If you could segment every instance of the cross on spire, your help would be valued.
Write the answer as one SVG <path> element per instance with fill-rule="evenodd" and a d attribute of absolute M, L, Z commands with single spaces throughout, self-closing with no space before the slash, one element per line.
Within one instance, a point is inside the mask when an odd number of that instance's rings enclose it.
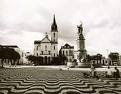
<path fill-rule="evenodd" d="M 45 36 L 48 37 L 47 31 L 46 33 L 45 31 Z"/>

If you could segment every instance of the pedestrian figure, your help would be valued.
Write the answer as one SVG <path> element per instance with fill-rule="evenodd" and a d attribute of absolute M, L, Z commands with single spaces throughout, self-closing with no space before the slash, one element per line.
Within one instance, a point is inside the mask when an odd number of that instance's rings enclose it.
<path fill-rule="evenodd" d="M 62 71 L 62 68 L 58 69 L 61 71 Z"/>
<path fill-rule="evenodd" d="M 114 78 L 117 78 L 115 79 L 120 78 L 120 74 L 119 69 L 118 70 L 116 66 L 114 69 L 115 69 L 114 74 Z"/>
<path fill-rule="evenodd" d="M 69 66 L 67 69 L 69 70 Z"/>
<path fill-rule="evenodd" d="M 106 72 L 106 78 L 111 78 L 112 76 L 112 71 L 109 65 L 108 68 Z"/>
<path fill-rule="evenodd" d="M 91 64 L 91 75 L 94 79 L 96 77 L 96 73 L 94 64 Z"/>

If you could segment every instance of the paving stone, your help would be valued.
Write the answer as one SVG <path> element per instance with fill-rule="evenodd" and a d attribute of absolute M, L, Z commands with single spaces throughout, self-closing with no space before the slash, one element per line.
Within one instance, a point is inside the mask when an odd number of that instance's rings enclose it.
<path fill-rule="evenodd" d="M 60 71 L 62 70 L 43 70 L 39 68 L 11 68 L 13 69 L 8 68 L 10 69 L 0 69 L 0 94 L 121 94 L 121 81 L 119 78 L 118 80 L 111 78 L 112 79 L 102 78 L 100 80 L 93 78 L 85 78 L 83 77 L 83 73 L 80 71 L 66 70 Z"/>

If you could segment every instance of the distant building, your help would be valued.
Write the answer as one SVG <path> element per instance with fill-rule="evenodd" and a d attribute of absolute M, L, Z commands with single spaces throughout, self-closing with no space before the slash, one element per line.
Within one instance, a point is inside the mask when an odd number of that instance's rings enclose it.
<path fill-rule="evenodd" d="M 51 26 L 51 39 L 49 39 L 48 35 L 46 34 L 48 33 L 46 33 L 44 38 L 42 40 L 34 41 L 34 56 L 38 56 L 37 57 L 41 56 L 42 58 L 42 62 L 45 64 L 51 63 L 51 61 L 53 57 L 57 57 L 58 55 L 58 30 L 55 18 L 55 16 L 54 16 L 52 25 Z"/>
<path fill-rule="evenodd" d="M 110 58 L 112 62 L 113 65 L 121 65 L 118 63 L 120 63 L 119 59 L 120 59 L 119 53 L 117 52 L 111 52 L 108 56 L 108 58 Z"/>
<path fill-rule="evenodd" d="M 95 58 L 91 60 L 91 63 L 103 65 L 112 65 L 112 63 L 110 59 L 108 58 L 103 57 L 99 60 L 100 59 L 95 59 Z"/>
<path fill-rule="evenodd" d="M 120 65 L 120 58 L 118 53 L 112 53 L 108 55 L 111 55 L 107 58 L 106 58 L 102 56 L 100 55 L 102 54 L 99 54 L 91 56 L 91 63 L 103 65 L 105 65 L 109 66 L 107 65 L 114 66 Z"/>
<path fill-rule="evenodd" d="M 121 65 L 121 54 L 119 57 L 119 65 Z"/>
<path fill-rule="evenodd" d="M 63 47 L 62 45 L 60 50 L 61 54 L 67 57 L 67 62 L 72 62 L 72 61 L 74 58 L 74 46 L 70 46 L 69 44 L 65 44 Z"/>
<path fill-rule="evenodd" d="M 23 55 L 23 63 L 26 64 L 31 64 L 30 60 L 29 62 L 27 58 L 27 57 L 31 55 L 33 55 L 29 52 L 24 52 Z"/>

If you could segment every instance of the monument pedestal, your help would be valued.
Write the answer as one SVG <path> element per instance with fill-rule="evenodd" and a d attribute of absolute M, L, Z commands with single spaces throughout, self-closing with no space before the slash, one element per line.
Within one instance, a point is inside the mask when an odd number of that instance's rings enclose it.
<path fill-rule="evenodd" d="M 90 68 L 90 66 L 91 68 L 90 63 L 84 62 L 78 62 L 78 67 L 81 68 Z"/>

